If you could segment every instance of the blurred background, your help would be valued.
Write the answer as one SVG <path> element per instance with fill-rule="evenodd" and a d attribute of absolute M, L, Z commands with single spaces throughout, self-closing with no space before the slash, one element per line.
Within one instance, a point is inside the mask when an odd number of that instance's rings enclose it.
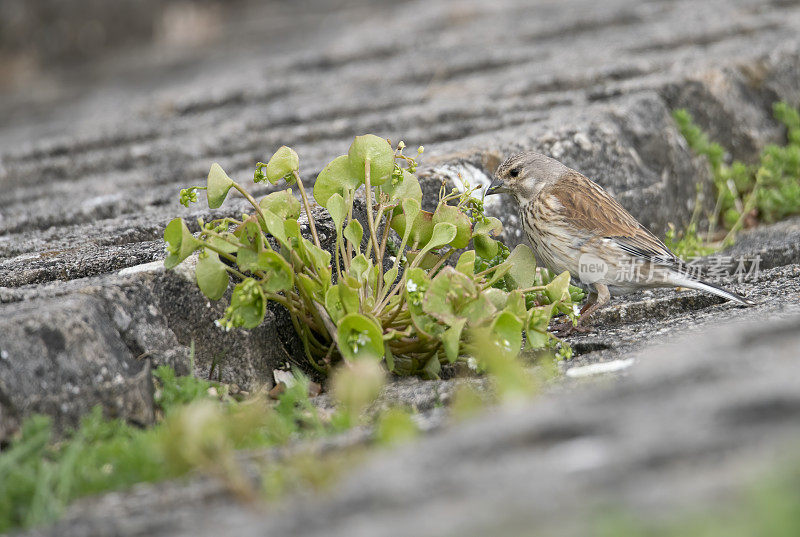
<path fill-rule="evenodd" d="M 108 93 L 109 106 L 123 105 L 131 94 L 151 91 L 167 82 L 192 77 L 199 69 L 211 68 L 222 59 L 258 54 L 276 55 L 304 40 L 301 34 L 313 28 L 327 16 L 351 9 L 358 2 L 334 1 L 329 2 L 233 0 L 121 0 L 113 2 L 98 0 L 4 0 L 0 5 L 0 118 L 4 127 L 35 122 L 39 118 L 46 121 L 64 105 L 72 105 Z M 72 119 L 80 123 L 102 113 L 103 109 L 83 110 Z"/>

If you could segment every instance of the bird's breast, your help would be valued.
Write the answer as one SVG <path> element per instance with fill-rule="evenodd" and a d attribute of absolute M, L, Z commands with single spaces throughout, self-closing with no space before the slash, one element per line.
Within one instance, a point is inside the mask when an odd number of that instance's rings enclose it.
<path fill-rule="evenodd" d="M 539 198 L 521 207 L 521 219 L 524 231 L 529 241 L 538 265 L 543 266 L 557 273 L 569 271 L 573 276 L 577 275 L 579 251 L 576 242 L 579 238 L 564 224 L 557 212 L 557 206 Z"/>

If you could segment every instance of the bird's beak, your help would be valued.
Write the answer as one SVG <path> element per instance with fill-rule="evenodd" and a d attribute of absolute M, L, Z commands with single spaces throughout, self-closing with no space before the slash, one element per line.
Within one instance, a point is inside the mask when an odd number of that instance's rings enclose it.
<path fill-rule="evenodd" d="M 505 186 L 504 182 L 500 179 L 494 176 L 493 180 L 486 191 L 486 195 L 490 195 L 499 193 L 506 192 Z"/>

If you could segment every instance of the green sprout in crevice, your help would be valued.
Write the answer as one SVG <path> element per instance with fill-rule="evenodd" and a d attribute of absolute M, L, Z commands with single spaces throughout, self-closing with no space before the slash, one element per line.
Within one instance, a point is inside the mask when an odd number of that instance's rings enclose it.
<path fill-rule="evenodd" d="M 713 210 L 707 215 L 709 226 L 704 238 L 700 237 L 697 230 L 697 221 L 700 216 L 699 211 L 695 211 L 689 224 L 685 230 L 677 231 L 673 228 L 668 232 L 667 243 L 673 249 L 686 255 L 705 255 L 716 249 L 732 244 L 738 231 L 745 227 L 761 222 L 772 223 L 800 213 L 800 111 L 787 103 L 779 102 L 773 105 L 773 114 L 776 120 L 786 128 L 787 140 L 785 145 L 768 144 L 762 151 L 758 164 L 749 165 L 737 160 L 726 163 L 726 150 L 720 145 L 712 141 L 695 122 L 690 113 L 684 109 L 674 110 L 673 115 L 680 132 L 694 153 L 708 158 L 716 198 Z M 718 233 L 720 226 L 725 232 Z"/>

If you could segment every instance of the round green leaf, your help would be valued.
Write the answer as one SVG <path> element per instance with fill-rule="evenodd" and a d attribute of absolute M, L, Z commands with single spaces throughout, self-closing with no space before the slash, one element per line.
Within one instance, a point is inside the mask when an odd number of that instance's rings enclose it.
<path fill-rule="evenodd" d="M 422 369 L 421 374 L 422 378 L 428 380 L 438 380 L 441 372 L 441 364 L 439 360 L 437 355 L 433 355 L 425 364 Z"/>
<path fill-rule="evenodd" d="M 265 221 L 266 231 L 276 239 L 283 245 L 287 245 L 287 237 L 284 223 L 284 219 L 267 209 L 263 209 L 262 212 Z"/>
<path fill-rule="evenodd" d="M 301 231 L 300 226 L 297 220 L 293 219 L 285 219 L 283 222 L 284 231 L 287 237 L 298 239 L 301 237 Z"/>
<path fill-rule="evenodd" d="M 360 287 L 354 278 L 350 278 L 349 281 L 346 279 L 338 284 L 340 302 L 345 312 L 350 313 L 358 313 L 360 308 L 360 300 L 358 290 Z"/>
<path fill-rule="evenodd" d="M 334 284 L 327 290 L 325 298 L 325 308 L 334 323 L 337 323 L 346 313 L 340 297 L 339 284 Z"/>
<path fill-rule="evenodd" d="M 354 244 L 357 250 L 362 242 L 364 231 L 362 226 L 359 221 L 355 220 L 351 220 L 345 228 L 344 231 L 344 237 Z"/>
<path fill-rule="evenodd" d="M 485 259 L 491 259 L 496 256 L 499 249 L 498 242 L 488 236 L 488 235 L 483 234 L 479 235 L 474 235 L 473 239 L 475 250 L 478 256 Z"/>
<path fill-rule="evenodd" d="M 409 199 L 405 199 L 401 202 L 402 214 L 410 221 L 415 221 L 421 209 L 421 201 L 411 198 Z"/>
<path fill-rule="evenodd" d="M 457 232 L 456 226 L 450 223 L 444 222 L 434 224 L 432 235 L 430 240 L 425 247 L 424 250 L 429 250 L 441 247 L 449 244 L 456 238 Z"/>
<path fill-rule="evenodd" d="M 468 276 L 473 277 L 475 272 L 475 266 L 476 252 L 473 250 L 467 250 L 460 255 L 458 260 L 456 264 L 456 270 L 465 274 Z"/>
<path fill-rule="evenodd" d="M 494 318 L 497 310 L 490 300 L 489 296 L 484 293 L 480 293 L 475 300 L 470 301 L 463 306 L 460 313 L 469 320 L 470 323 L 476 325 L 481 324 L 490 319 Z"/>
<path fill-rule="evenodd" d="M 547 331 L 553 312 L 554 306 L 550 304 L 532 308 L 529 312 L 529 316 L 527 324 L 526 335 L 526 347 L 535 349 L 544 347 L 547 343 L 550 337 Z"/>
<path fill-rule="evenodd" d="M 211 236 L 206 239 L 206 243 L 211 246 L 226 253 L 233 253 L 237 251 L 238 247 L 235 243 L 237 238 L 235 234 L 228 232 L 221 232 L 222 237 Z"/>
<path fill-rule="evenodd" d="M 408 238 L 407 243 L 412 244 L 416 244 L 420 247 L 424 246 L 430 241 L 433 231 L 434 224 L 432 223 L 433 214 L 427 211 L 418 210 L 412 226 L 409 230 L 406 224 L 408 220 L 408 213 L 404 210 L 401 212 L 396 210 L 390 225 L 393 230 L 404 238 L 408 232 Z M 410 204 L 403 203 L 404 209 L 408 204 L 413 212 L 415 200 L 408 200 Z"/>
<path fill-rule="evenodd" d="M 394 283 L 397 278 L 399 272 L 398 267 L 394 267 L 389 270 L 383 274 L 384 287 L 389 287 L 393 283 Z"/>
<path fill-rule="evenodd" d="M 559 302 L 563 300 L 569 300 L 569 285 L 571 277 L 569 271 L 564 271 L 547 284 L 545 288 L 545 293 L 551 301 L 553 303 Z"/>
<path fill-rule="evenodd" d="M 258 252 L 252 249 L 245 247 L 241 247 L 237 250 L 236 257 L 236 263 L 238 266 L 239 270 L 247 272 L 253 272 L 259 269 L 258 264 Z"/>
<path fill-rule="evenodd" d="M 282 146 L 272 156 L 266 166 L 266 177 L 272 184 L 276 184 L 285 177 L 287 177 L 287 181 L 292 182 L 292 172 L 299 172 L 299 158 L 296 152 L 292 149 L 286 146 Z"/>
<path fill-rule="evenodd" d="M 462 331 L 466 323 L 467 319 L 458 319 L 441 335 L 442 342 L 447 358 L 450 363 L 454 363 L 457 359 L 459 354 Z"/>
<path fill-rule="evenodd" d="M 500 309 L 505 309 L 508 301 L 509 295 L 508 293 L 500 289 L 496 288 L 489 288 L 482 292 L 485 295 L 495 308 Z"/>
<path fill-rule="evenodd" d="M 233 292 L 230 307 L 236 320 L 236 325 L 241 326 L 247 329 L 251 329 L 260 325 L 265 315 L 267 306 L 267 301 L 263 293 L 261 286 L 253 279 L 247 279 L 236 285 Z"/>
<path fill-rule="evenodd" d="M 355 360 L 361 358 L 376 360 L 382 359 L 384 354 L 384 345 L 381 328 L 371 319 L 361 314 L 351 313 L 342 318 L 338 325 L 338 345 L 341 355 L 349 360 Z"/>
<path fill-rule="evenodd" d="M 230 189 L 234 183 L 228 176 L 219 164 L 215 162 L 212 165 L 207 180 L 207 198 L 209 207 L 213 209 L 219 208 L 224 201 Z"/>
<path fill-rule="evenodd" d="M 164 231 L 164 239 L 167 244 L 167 256 L 164 263 L 166 269 L 170 269 L 179 264 L 201 246 L 201 242 L 196 239 L 188 229 L 184 221 L 180 218 L 176 218 L 169 222 Z"/>
<path fill-rule="evenodd" d="M 416 266 L 426 270 L 432 269 L 435 265 L 441 261 L 441 256 L 430 252 L 424 252 L 421 250 L 417 250 L 407 249 L 405 252 L 406 258 L 409 263 L 413 262 Z M 418 256 L 421 259 L 416 260 Z"/>
<path fill-rule="evenodd" d="M 457 249 L 465 248 L 468 244 L 472 235 L 472 225 L 468 216 L 457 207 L 442 204 L 435 210 L 432 220 L 434 224 L 445 222 L 452 224 L 456 226 L 456 235 L 449 245 Z"/>
<path fill-rule="evenodd" d="M 511 252 L 505 262 L 510 266 L 506 276 L 506 281 L 516 288 L 528 288 L 536 285 L 536 278 L 537 274 L 535 257 L 531 249 L 527 245 L 520 244 Z"/>
<path fill-rule="evenodd" d="M 342 196 L 338 193 L 335 193 L 328 198 L 327 208 L 334 222 L 337 233 L 341 233 L 342 227 L 347 211 L 345 202 Z"/>
<path fill-rule="evenodd" d="M 367 271 L 372 267 L 371 261 L 366 258 L 363 254 L 359 254 L 352 259 L 349 273 L 360 282 L 366 281 Z"/>
<path fill-rule="evenodd" d="M 502 311 L 495 319 L 492 324 L 491 331 L 497 342 L 504 350 L 517 354 L 522 346 L 522 337 L 523 321 L 508 311 Z"/>
<path fill-rule="evenodd" d="M 383 184 L 390 179 L 394 168 L 394 152 L 386 139 L 373 135 L 357 136 L 349 148 L 348 155 L 351 173 L 363 183 L 365 179 L 365 173 L 366 161 L 369 160 L 370 178 L 371 185 L 375 186 Z"/>
<path fill-rule="evenodd" d="M 260 200 L 259 205 L 262 209 L 268 210 L 283 218 L 288 218 L 297 219 L 301 212 L 301 204 L 292 194 L 292 189 L 287 189 L 280 191 L 271 193 Z"/>
<path fill-rule="evenodd" d="M 303 291 L 307 297 L 312 299 L 322 304 L 324 301 L 324 294 L 326 291 L 321 284 L 306 274 L 300 273 L 295 274 L 295 280 L 297 287 Z"/>
<path fill-rule="evenodd" d="M 505 309 L 518 317 L 522 319 L 527 319 L 528 313 L 526 306 L 526 299 L 524 294 L 519 290 L 514 290 L 508 293 Z"/>
<path fill-rule="evenodd" d="M 313 192 L 314 197 L 318 204 L 324 207 L 328 207 L 328 201 L 333 194 L 338 194 L 344 198 L 348 190 L 356 190 L 363 180 L 351 173 L 350 162 L 347 155 L 342 155 L 330 162 L 319 174 L 314 185 Z"/>
<path fill-rule="evenodd" d="M 226 290 L 229 282 L 229 276 L 225 265 L 220 259 L 218 254 L 206 248 L 200 256 L 195 270 L 196 280 L 199 288 L 210 300 L 217 300 L 222 297 Z"/>
<path fill-rule="evenodd" d="M 264 272 L 266 276 L 266 281 L 263 285 L 267 292 L 276 292 L 288 290 L 292 287 L 294 279 L 294 273 L 291 266 L 283 257 L 276 252 L 271 250 L 259 252 L 257 264 L 258 268 Z"/>

